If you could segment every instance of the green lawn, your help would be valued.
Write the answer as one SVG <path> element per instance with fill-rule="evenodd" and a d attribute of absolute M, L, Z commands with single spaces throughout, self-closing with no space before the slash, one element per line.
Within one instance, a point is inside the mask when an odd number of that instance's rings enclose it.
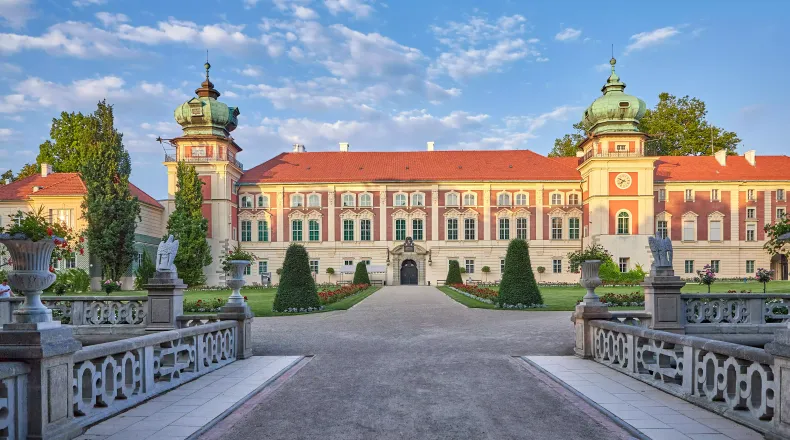
<path fill-rule="evenodd" d="M 573 311 L 577 301 L 584 296 L 585 290 L 579 286 L 564 286 L 560 287 L 540 287 L 545 304 L 549 307 L 542 309 L 528 309 L 534 311 Z M 739 292 L 743 290 L 750 290 L 754 293 L 762 293 L 763 285 L 757 282 L 750 281 L 746 283 L 740 282 L 725 282 L 715 283 L 711 288 L 711 293 L 724 293 L 731 289 Z M 494 309 L 493 305 L 482 302 L 460 294 L 447 287 L 440 287 L 439 289 L 458 302 L 472 308 L 481 308 Z M 767 284 L 767 293 L 790 293 L 790 281 L 772 281 Z M 607 293 L 625 293 L 643 290 L 640 286 L 626 287 L 602 287 L 596 288 L 596 293 L 600 295 Z M 707 293 L 707 286 L 693 283 L 689 283 L 682 289 L 682 293 Z M 623 311 L 634 308 L 612 308 Z M 498 286 L 493 286 L 492 290 L 498 290 Z"/>
<path fill-rule="evenodd" d="M 262 288 L 260 289 L 242 289 L 241 294 L 247 297 L 247 302 L 254 313 L 256 317 L 285 316 L 293 315 L 294 314 L 276 313 L 272 311 L 276 288 Z M 364 299 L 380 288 L 374 286 L 367 289 L 362 292 L 332 304 L 326 305 L 323 311 L 346 310 Z M 230 288 L 225 290 L 203 291 L 185 291 L 184 296 L 185 300 L 192 302 L 202 299 L 203 301 L 212 300 L 216 298 L 227 299 L 231 293 Z M 147 291 L 123 291 L 119 292 L 113 292 L 113 295 L 144 296 L 147 295 Z M 102 296 L 104 293 L 96 292 L 89 292 L 88 295 Z M 44 294 L 48 296 L 52 294 Z"/>

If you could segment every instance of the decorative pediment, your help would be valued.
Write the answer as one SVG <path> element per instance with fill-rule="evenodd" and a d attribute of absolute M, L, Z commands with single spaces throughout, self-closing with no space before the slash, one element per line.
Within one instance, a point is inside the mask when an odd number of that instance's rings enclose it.
<path fill-rule="evenodd" d="M 358 211 L 351 210 L 349 209 L 341 211 L 340 218 L 345 219 L 369 218 L 373 218 L 374 216 L 373 212 L 369 209 L 365 209 Z"/>
<path fill-rule="evenodd" d="M 497 217 L 508 217 L 512 216 L 513 212 L 509 209 L 505 208 L 498 211 L 496 214 Z"/>
<path fill-rule="evenodd" d="M 582 212 L 580 209 L 576 208 L 573 208 L 568 211 L 567 211 L 566 215 L 569 217 L 581 217 L 583 213 Z"/>
<path fill-rule="evenodd" d="M 565 217 L 567 214 L 567 212 L 559 208 L 555 208 L 550 211 L 546 214 L 550 217 Z"/>
<path fill-rule="evenodd" d="M 320 218 L 324 215 L 318 210 L 314 209 L 309 211 L 301 210 L 293 210 L 288 214 L 289 219 L 295 218 L 298 219 L 303 219 L 307 218 L 312 219 Z"/>
<path fill-rule="evenodd" d="M 411 210 L 410 217 L 417 218 L 426 218 L 427 214 L 424 210 L 420 209 Z"/>
<path fill-rule="evenodd" d="M 428 251 L 423 247 L 418 244 L 413 244 L 413 249 L 414 247 L 413 254 L 424 255 L 428 254 Z M 413 252 L 409 252 L 404 251 L 404 244 L 394 247 L 390 254 L 397 255 L 401 255 L 405 253 L 408 254 Z"/>
<path fill-rule="evenodd" d="M 666 211 L 663 211 L 655 216 L 658 221 L 668 221 L 670 220 L 672 216 L 673 215 Z"/>
<path fill-rule="evenodd" d="M 390 215 L 394 218 L 404 218 L 409 217 L 409 212 L 403 209 L 397 209 Z"/>
<path fill-rule="evenodd" d="M 708 215 L 708 218 L 711 220 L 723 220 L 725 216 L 721 212 L 717 211 L 714 211 Z"/>
<path fill-rule="evenodd" d="M 469 208 L 462 212 L 463 217 L 468 218 L 477 218 L 479 215 L 478 211 L 477 211 L 473 209 Z"/>
<path fill-rule="evenodd" d="M 256 216 L 253 212 L 245 210 L 244 211 L 240 211 L 238 215 L 238 218 L 242 220 L 248 220 L 256 218 Z"/>
<path fill-rule="evenodd" d="M 527 209 L 523 208 L 519 208 L 521 209 L 516 210 L 514 214 L 514 217 L 527 217 L 531 216 L 531 212 Z"/>
<path fill-rule="evenodd" d="M 462 216 L 462 214 L 459 210 L 455 209 L 449 209 L 445 211 L 444 216 L 445 217 L 450 217 L 450 218 L 454 217 L 458 217 Z"/>
<path fill-rule="evenodd" d="M 688 211 L 682 215 L 682 217 L 683 219 L 694 220 L 698 217 L 698 216 L 699 215 L 692 211 Z"/>

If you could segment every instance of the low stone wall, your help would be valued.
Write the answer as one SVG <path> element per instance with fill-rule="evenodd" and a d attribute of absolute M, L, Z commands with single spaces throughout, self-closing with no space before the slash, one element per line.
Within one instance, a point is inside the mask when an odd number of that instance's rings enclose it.
<path fill-rule="evenodd" d="M 770 432 L 780 389 L 775 379 L 774 358 L 764 350 L 726 342 L 654 330 L 603 320 L 591 320 L 589 324 L 593 332 L 593 360 L 696 404 L 764 433 Z"/>
<path fill-rule="evenodd" d="M 681 294 L 681 299 L 685 321 L 683 325 L 686 334 L 736 343 L 760 347 L 771 341 L 776 330 L 785 328 L 790 318 L 790 294 Z"/>
<path fill-rule="evenodd" d="M 31 368 L 27 364 L 20 362 L 1 362 L 0 367 L 0 411 L 0 434 L 4 439 L 27 439 L 27 378 Z"/>

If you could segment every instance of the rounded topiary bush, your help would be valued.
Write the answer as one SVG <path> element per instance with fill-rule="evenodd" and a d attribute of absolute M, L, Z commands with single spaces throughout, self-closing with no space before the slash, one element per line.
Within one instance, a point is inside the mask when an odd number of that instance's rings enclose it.
<path fill-rule="evenodd" d="M 525 306 L 543 304 L 543 300 L 533 273 L 529 253 L 528 243 L 521 239 L 515 239 L 510 242 L 505 259 L 505 269 L 500 286 L 498 298 L 498 303 L 500 307 L 507 305 L 516 305 L 521 304 Z"/>
<path fill-rule="evenodd" d="M 458 261 L 452 259 L 449 263 L 449 268 L 445 284 L 448 285 L 463 284 L 463 280 L 462 280 L 460 267 Z"/>
<path fill-rule="evenodd" d="M 362 261 L 357 263 L 353 280 L 353 284 L 357 285 L 362 284 L 371 285 L 367 269 L 367 265 Z"/>
<path fill-rule="evenodd" d="M 320 304 L 315 283 L 310 270 L 308 253 L 303 245 L 291 244 L 287 250 L 278 287 L 273 306 L 273 310 L 277 312 L 292 311 L 307 311 L 320 308 Z"/>

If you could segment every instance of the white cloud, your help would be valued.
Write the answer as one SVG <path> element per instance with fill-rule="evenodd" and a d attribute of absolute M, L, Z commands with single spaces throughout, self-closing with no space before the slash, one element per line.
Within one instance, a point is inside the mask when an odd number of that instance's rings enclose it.
<path fill-rule="evenodd" d="M 14 130 L 7 128 L 0 128 L 0 140 L 6 140 L 8 139 L 15 133 Z"/>
<path fill-rule="evenodd" d="M 511 16 L 501 16 L 495 23 L 481 17 L 472 17 L 466 22 L 461 23 L 452 21 L 446 23 L 443 27 L 435 25 L 430 26 L 430 30 L 434 33 L 441 43 L 451 47 L 458 46 L 462 43 L 474 45 L 484 41 L 500 40 L 521 35 L 525 32 L 525 25 L 526 19 L 520 15 L 515 15 Z"/>
<path fill-rule="evenodd" d="M 312 9 L 307 7 L 301 6 L 295 6 L 293 12 L 296 17 L 303 20 L 314 20 L 319 17 L 317 13 Z"/>
<path fill-rule="evenodd" d="M 159 22 L 156 28 L 145 26 L 133 26 L 125 24 L 119 25 L 117 34 L 120 39 L 151 45 L 166 43 L 178 43 L 199 44 L 206 47 L 236 47 L 254 42 L 254 40 L 243 33 L 244 25 L 216 24 L 199 26 L 195 23 L 187 21 L 181 21 L 171 18 L 166 22 Z"/>
<path fill-rule="evenodd" d="M 71 2 L 73 3 L 72 4 L 77 7 L 83 7 L 95 5 L 100 5 L 105 4 L 107 0 L 75 0 Z"/>
<path fill-rule="evenodd" d="M 447 52 L 442 53 L 431 68 L 433 73 L 445 73 L 457 81 L 470 77 L 501 70 L 504 65 L 538 53 L 533 50 L 521 39 L 499 41 L 496 45 L 481 49 L 471 49 L 464 51 Z"/>
<path fill-rule="evenodd" d="M 87 23 L 69 21 L 52 25 L 42 36 L 33 36 L 14 34 L 0 34 L 0 53 L 11 54 L 25 50 L 42 50 L 53 54 L 74 56 L 80 58 L 88 58 L 102 56 L 130 56 L 135 52 L 123 46 L 112 33 L 95 27 Z"/>
<path fill-rule="evenodd" d="M 506 117 L 505 120 L 506 126 L 510 128 L 524 128 L 531 133 L 541 128 L 551 121 L 567 121 L 571 116 L 576 117 L 582 112 L 583 107 L 564 105 L 556 108 L 549 112 L 544 113 L 534 117 L 528 116 Z"/>
<path fill-rule="evenodd" d="M 119 13 L 116 14 L 107 12 L 99 12 L 95 14 L 95 15 L 98 20 L 101 21 L 104 27 L 112 27 L 122 23 L 128 22 L 129 18 L 125 14 Z"/>
<path fill-rule="evenodd" d="M 680 30 L 674 27 L 670 26 L 653 30 L 653 31 L 639 33 L 631 36 L 630 38 L 631 42 L 626 48 L 625 53 L 627 54 L 631 52 L 641 50 L 653 46 L 659 45 L 666 42 L 674 36 L 680 33 Z"/>
<path fill-rule="evenodd" d="M 555 35 L 555 39 L 559 41 L 569 41 L 576 40 L 582 33 L 582 31 L 577 29 L 571 28 L 566 28 L 562 30 L 562 31 Z"/>
<path fill-rule="evenodd" d="M 1 23 L 15 29 L 24 27 L 27 21 L 31 19 L 34 15 L 32 8 L 33 0 L 0 0 L 0 13 Z"/>
<path fill-rule="evenodd" d="M 237 72 L 244 76 L 251 77 L 257 77 L 261 75 L 262 73 L 261 69 L 256 66 L 248 65 L 243 69 L 237 69 Z"/>
<path fill-rule="evenodd" d="M 341 13 L 348 13 L 353 15 L 357 18 L 365 18 L 372 14 L 375 9 L 364 0 L 324 0 L 325 5 L 332 15 L 337 15 Z"/>
<path fill-rule="evenodd" d="M 249 9 L 255 7 L 260 0 L 243 0 L 243 2 L 245 9 Z"/>
<path fill-rule="evenodd" d="M 22 68 L 17 65 L 10 63 L 0 63 L 0 71 L 7 73 L 15 74 L 22 73 Z"/>

